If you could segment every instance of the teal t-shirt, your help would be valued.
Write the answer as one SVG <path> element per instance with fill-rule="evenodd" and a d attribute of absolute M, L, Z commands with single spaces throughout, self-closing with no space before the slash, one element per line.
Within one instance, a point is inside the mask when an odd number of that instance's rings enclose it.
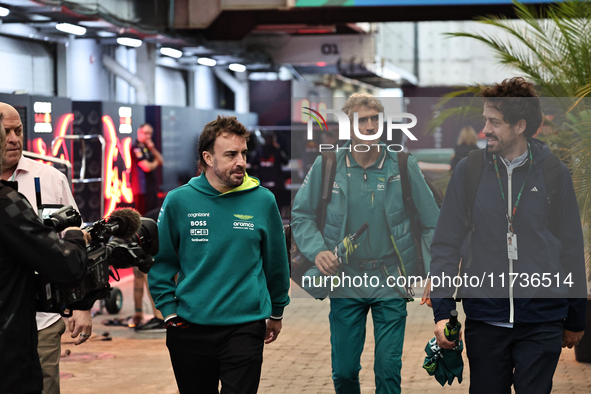
<path fill-rule="evenodd" d="M 386 158 L 385 150 L 382 150 L 381 154 L 374 164 L 364 169 L 354 160 L 350 152 L 347 153 L 346 159 L 348 183 L 348 207 L 346 229 L 346 235 L 351 234 L 358 230 L 365 221 L 369 223 L 369 229 L 357 241 L 358 247 L 350 257 L 357 260 L 369 260 L 378 259 L 396 253 L 390 238 L 390 230 L 386 220 L 384 199 L 386 192 L 386 169 L 384 165 Z"/>

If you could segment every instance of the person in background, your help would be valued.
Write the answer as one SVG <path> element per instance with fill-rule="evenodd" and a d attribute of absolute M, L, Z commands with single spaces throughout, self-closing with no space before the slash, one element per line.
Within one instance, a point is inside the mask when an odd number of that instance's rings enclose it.
<path fill-rule="evenodd" d="M 154 316 L 145 323 L 143 323 L 144 319 L 143 305 L 144 289 L 148 287 L 147 278 L 147 274 L 143 273 L 136 267 L 133 268 L 134 276 L 134 315 L 129 323 L 129 327 L 133 328 L 138 332 L 165 332 L 165 325 L 162 313 L 156 308 L 149 290 L 147 293 L 151 308 Z"/>
<path fill-rule="evenodd" d="M 451 169 L 453 171 L 460 160 L 468 156 L 468 154 L 470 151 L 478 149 L 477 143 L 478 139 L 478 136 L 472 126 L 466 126 L 461 129 L 454 152 L 453 156 L 450 163 Z"/>
<path fill-rule="evenodd" d="M 152 140 L 153 130 L 152 126 L 146 123 L 139 127 L 137 133 L 137 140 L 135 144 L 131 149 L 132 166 L 131 181 L 135 207 L 141 215 L 157 207 L 158 203 L 157 190 L 157 179 L 155 170 L 164 163 L 162 156 L 155 146 Z"/>
<path fill-rule="evenodd" d="M 251 160 L 251 164 L 256 171 L 256 175 L 260 181 L 262 186 L 270 190 L 274 195 L 280 210 L 289 206 L 290 195 L 285 188 L 285 175 L 282 169 L 282 165 L 287 165 L 288 161 L 287 155 L 281 148 L 273 131 L 264 131 L 262 134 L 266 143 L 257 149 Z"/>
<path fill-rule="evenodd" d="M 153 130 L 152 126 L 146 123 L 138 127 L 136 144 L 132 148 L 132 170 L 131 179 L 132 189 L 135 207 L 142 216 L 158 207 L 156 168 L 164 164 L 162 156 L 155 146 L 152 140 Z M 143 273 L 136 267 L 134 267 L 134 314 L 131 324 L 137 331 L 164 331 L 164 322 L 161 314 L 155 307 L 149 291 L 148 296 L 154 315 L 154 317 L 146 323 L 141 325 L 144 317 L 143 310 L 143 303 L 144 287 L 147 287 L 147 274 Z"/>

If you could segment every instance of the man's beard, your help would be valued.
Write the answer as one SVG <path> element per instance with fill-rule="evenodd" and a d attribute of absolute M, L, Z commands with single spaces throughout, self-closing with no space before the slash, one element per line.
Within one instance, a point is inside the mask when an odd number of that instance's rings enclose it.
<path fill-rule="evenodd" d="M 231 176 L 238 171 L 236 171 L 232 169 L 224 172 L 220 170 L 217 164 L 217 160 L 214 160 L 213 167 L 214 172 L 217 177 L 221 180 L 224 185 L 233 189 L 241 185 L 244 180 L 244 176 L 240 179 L 234 181 Z M 245 174 L 243 169 L 238 172 Z"/>
<path fill-rule="evenodd" d="M 502 141 L 497 137 L 495 136 L 497 144 L 496 149 L 490 149 L 489 147 L 489 152 L 497 155 L 501 157 L 505 157 L 511 150 L 513 146 L 517 143 L 518 135 L 514 130 L 511 130 L 509 135 Z"/>

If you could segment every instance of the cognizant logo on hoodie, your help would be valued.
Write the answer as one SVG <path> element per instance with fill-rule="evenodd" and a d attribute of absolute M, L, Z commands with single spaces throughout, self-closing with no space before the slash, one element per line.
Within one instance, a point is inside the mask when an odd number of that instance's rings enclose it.
<path fill-rule="evenodd" d="M 191 242 L 207 242 L 210 240 L 207 238 L 192 238 L 195 237 L 201 237 L 209 235 L 209 229 L 201 227 L 207 226 L 207 220 L 190 220 L 190 226 L 191 226 L 190 230 Z M 204 218 L 210 217 L 210 213 L 206 212 L 207 213 L 200 212 L 188 213 L 188 218 Z M 197 226 L 199 228 L 193 228 Z"/>

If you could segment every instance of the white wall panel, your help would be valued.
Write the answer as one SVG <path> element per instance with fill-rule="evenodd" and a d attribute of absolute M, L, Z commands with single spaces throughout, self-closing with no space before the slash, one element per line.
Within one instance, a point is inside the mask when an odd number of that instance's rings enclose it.
<path fill-rule="evenodd" d="M 500 64 L 487 46 L 477 40 L 466 38 L 447 38 L 445 33 L 464 31 L 491 34 L 509 41 L 514 45 L 518 45 L 515 41 L 494 27 L 471 21 L 453 21 L 451 22 L 419 22 L 418 28 L 419 82 L 419 86 L 446 86 L 484 84 L 489 84 L 518 75 Z M 378 23 L 378 32 L 376 38 L 377 60 L 385 59 L 414 74 L 414 23 Z"/>
<path fill-rule="evenodd" d="M 49 45 L 43 43 L 0 36 L 0 92 L 11 93 L 16 90 L 25 90 L 28 94 L 50 95 L 54 95 L 54 61 L 53 54 Z"/>
<path fill-rule="evenodd" d="M 218 95 L 215 76 L 214 75 L 211 67 L 203 66 L 195 66 L 194 73 L 194 83 L 193 88 L 195 100 L 195 107 L 199 109 L 215 109 Z"/>
<path fill-rule="evenodd" d="M 187 88 L 185 80 L 181 71 L 165 67 L 157 66 L 156 68 L 155 81 L 155 105 L 172 106 L 187 106 Z"/>
<path fill-rule="evenodd" d="M 55 78 L 54 73 L 54 64 L 55 64 L 53 55 L 49 53 L 43 53 L 43 56 L 33 56 L 32 60 L 33 64 L 32 68 L 33 72 L 33 92 L 37 94 L 54 95 L 55 93 L 54 82 Z"/>
<path fill-rule="evenodd" d="M 115 60 L 124 67 L 134 74 L 137 72 L 137 58 L 136 49 L 123 46 L 117 46 L 115 50 Z M 132 104 L 136 103 L 136 92 L 134 87 L 129 85 L 126 81 L 119 77 L 115 77 L 115 83 L 116 99 L 115 101 L 123 103 L 128 103 Z"/>
<path fill-rule="evenodd" d="M 81 101 L 107 101 L 112 100 L 109 90 L 109 74 L 102 64 L 103 47 L 92 39 L 78 39 L 70 38 L 68 45 L 66 49 L 68 73 L 68 95 L 72 100 Z"/>

